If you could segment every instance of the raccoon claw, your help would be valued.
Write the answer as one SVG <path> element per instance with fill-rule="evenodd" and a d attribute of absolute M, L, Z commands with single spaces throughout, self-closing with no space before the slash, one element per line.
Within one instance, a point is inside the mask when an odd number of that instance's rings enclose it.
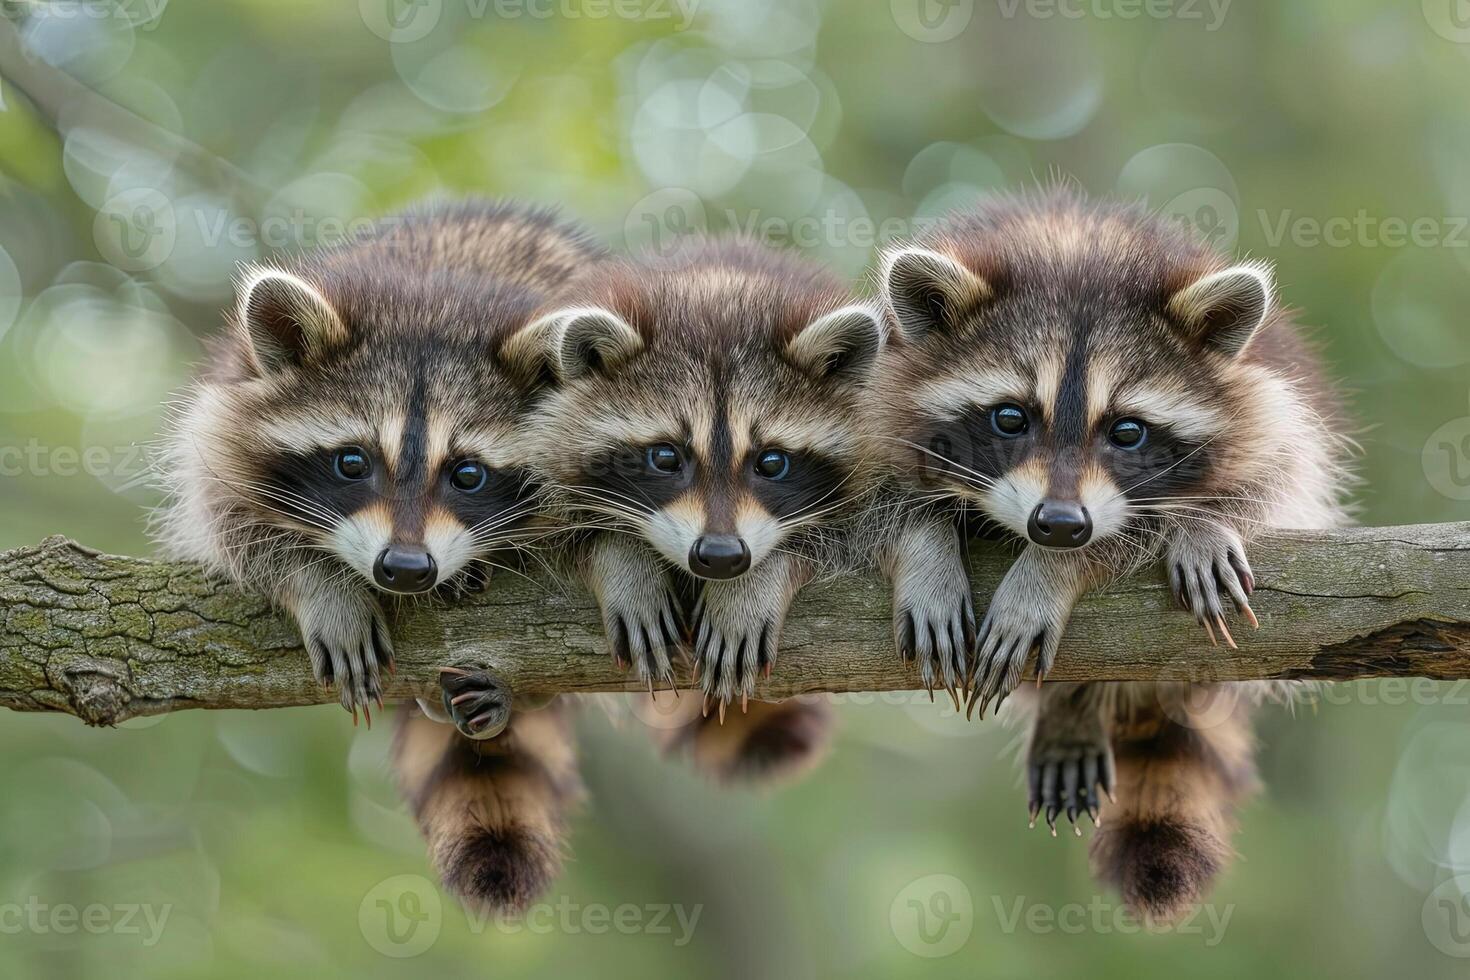
<path fill-rule="evenodd" d="M 1061 625 L 1038 624 L 1026 616 L 1012 620 L 992 609 L 981 628 L 979 638 L 980 647 L 974 673 L 970 679 L 967 697 L 966 718 L 971 717 L 977 707 L 982 720 L 993 702 L 997 712 L 1008 696 L 1018 685 L 1028 657 L 1033 648 L 1038 651 L 1037 680 L 1039 684 L 1053 663 L 1060 640 Z"/>
<path fill-rule="evenodd" d="M 959 689 L 963 686 L 969 670 L 968 657 L 975 648 L 976 622 L 972 601 L 967 589 L 962 601 L 947 607 L 940 603 L 902 607 L 896 613 L 898 650 L 903 660 L 917 663 L 920 682 L 929 693 L 932 702 L 936 686 L 948 692 L 959 710 Z"/>
<path fill-rule="evenodd" d="M 741 614 L 739 609 L 713 608 L 701 597 L 694 619 L 694 663 L 706 705 L 714 698 L 722 722 L 728 704 L 739 697 L 743 706 L 754 693 L 758 678 L 768 672 L 775 659 L 780 626 L 773 620 Z"/>
<path fill-rule="evenodd" d="M 326 603 L 307 607 L 299 617 L 305 645 L 316 679 L 325 687 L 339 686 L 339 703 L 352 714 L 356 726 L 360 707 L 369 728 L 372 722 L 369 705 L 375 702 L 381 707 L 383 702 L 380 671 L 385 669 L 391 672 L 395 670 L 391 637 L 382 612 L 375 602 L 368 600 L 356 608 Z"/>
<path fill-rule="evenodd" d="M 1044 806 L 1046 822 L 1055 838 L 1057 817 L 1064 812 L 1076 835 L 1082 836 L 1077 820 L 1080 814 L 1086 813 L 1096 827 L 1100 825 L 1100 790 L 1111 798 L 1114 780 L 1114 764 L 1110 746 L 1105 739 L 1098 742 L 1070 743 L 1033 747 L 1028 765 L 1028 802 L 1029 826 L 1034 828 L 1038 815 Z"/>
<path fill-rule="evenodd" d="M 468 671 L 445 668 L 440 671 L 441 694 L 444 710 L 460 733 L 471 740 L 486 740 L 501 734 L 510 723 L 512 696 L 508 687 L 495 675 L 488 671 Z"/>
<path fill-rule="evenodd" d="M 631 666 L 635 667 L 639 679 L 647 683 L 651 694 L 656 681 L 675 689 L 672 659 L 682 647 L 683 626 L 678 601 L 670 592 L 662 595 L 662 604 L 656 608 L 638 609 L 630 607 L 604 610 L 606 632 L 614 665 L 619 671 L 625 671 Z"/>
<path fill-rule="evenodd" d="M 952 564 L 940 560 L 924 563 L 922 575 L 915 571 L 916 562 L 905 562 L 895 574 L 893 606 L 895 645 L 903 661 L 916 663 L 920 683 L 930 694 L 931 701 L 936 686 L 949 692 L 958 710 L 961 691 L 971 668 L 970 658 L 975 649 L 977 630 L 972 589 L 963 565 L 957 560 Z"/>
<path fill-rule="evenodd" d="M 1238 647 L 1225 620 L 1225 597 L 1229 598 L 1237 613 L 1254 628 L 1259 629 L 1259 622 L 1249 603 L 1255 584 L 1240 538 L 1227 529 L 1187 533 L 1171 545 L 1168 557 L 1170 586 L 1177 603 L 1192 614 L 1208 636 L 1212 645 L 1218 645 L 1216 634 L 1232 649 Z"/>

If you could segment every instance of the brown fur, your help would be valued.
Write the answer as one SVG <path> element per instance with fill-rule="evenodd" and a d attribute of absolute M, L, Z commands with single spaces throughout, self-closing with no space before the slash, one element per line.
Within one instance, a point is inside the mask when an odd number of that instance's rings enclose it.
<path fill-rule="evenodd" d="M 468 903 L 495 911 L 522 910 L 535 901 L 561 872 L 567 811 L 582 795 L 568 708 L 557 702 L 541 710 L 515 713 L 508 729 L 495 739 L 476 743 L 460 736 L 452 726 L 431 721 L 411 706 L 400 710 L 392 757 L 400 788 L 428 843 L 430 856 L 447 889 Z"/>
<path fill-rule="evenodd" d="M 667 754 L 686 754 L 694 766 L 720 783 L 741 783 L 771 785 L 800 778 L 821 762 L 832 738 L 833 714 L 825 700 L 793 699 L 782 702 L 750 701 L 745 711 L 730 711 L 722 722 L 714 715 L 704 713 L 693 698 L 685 698 L 679 705 L 683 717 L 670 719 L 671 726 L 660 730 L 659 742 Z"/>
<path fill-rule="evenodd" d="M 965 501 L 992 531 L 1027 544 L 990 601 L 971 672 L 972 705 L 985 709 L 1014 690 L 1033 648 L 1039 673 L 1049 669 L 1075 599 L 1116 576 L 1159 561 L 1202 628 L 1225 630 L 1228 612 L 1248 612 L 1250 537 L 1263 526 L 1327 527 L 1347 520 L 1342 498 L 1349 483 L 1341 401 L 1290 310 L 1277 305 L 1265 265 L 1233 263 L 1173 223 L 1133 205 L 1092 202 L 1070 188 L 1055 188 L 1032 196 L 992 200 L 956 216 L 886 255 L 879 286 L 899 331 L 882 361 L 876 411 L 895 467 L 912 489 L 941 490 Z M 1092 857 L 1098 874 L 1140 910 L 1162 918 L 1198 900 L 1230 857 L 1231 810 L 1253 787 L 1248 704 L 1277 692 L 1262 683 L 1214 689 L 1162 684 L 1046 685 L 1038 695 L 1020 694 L 1037 707 L 1027 750 L 1033 813 L 1074 818 L 1096 804 L 1095 786 L 1065 799 L 1079 772 L 1107 772 L 1115 761 L 1117 806 L 1105 806 Z M 1062 549 L 1029 522 L 1053 503 L 1082 506 L 1090 538 Z M 931 619 L 954 614 L 953 588 L 930 604 L 912 571 L 896 577 L 896 595 Z M 1189 702 L 1209 690 L 1225 691 L 1242 702 L 1219 722 L 1196 716 Z M 1111 425 L 1142 420 L 1149 435 L 1132 456 L 1110 440 Z M 1026 422 L 1020 432 L 1001 432 L 994 413 L 1018 406 Z"/>
<path fill-rule="evenodd" d="M 1248 704 L 1227 688 L 1195 689 L 1188 694 L 1192 703 L 1218 697 L 1234 702 L 1231 711 L 1192 711 L 1183 697 L 1184 688 L 1155 687 L 1161 703 L 1132 705 L 1115 723 L 1113 742 L 1117 770 L 1116 805 L 1103 803 L 1101 824 L 1089 848 L 1095 873 L 1101 881 L 1115 887 L 1130 906 L 1158 920 L 1171 919 L 1202 899 L 1218 874 L 1234 855 L 1230 842 L 1235 808 L 1257 788 Z"/>

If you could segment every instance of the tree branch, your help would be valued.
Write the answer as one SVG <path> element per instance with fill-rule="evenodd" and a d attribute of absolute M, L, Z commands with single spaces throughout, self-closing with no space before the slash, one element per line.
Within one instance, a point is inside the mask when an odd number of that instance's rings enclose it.
<path fill-rule="evenodd" d="M 1254 542 L 1250 553 L 1259 585 L 1253 601 L 1261 631 L 1236 630 L 1241 649 L 1213 648 L 1192 618 L 1174 607 L 1161 573 L 1146 573 L 1086 598 L 1075 613 L 1050 680 L 1149 680 L 1342 679 L 1389 676 L 1470 678 L 1470 523 L 1276 534 Z M 315 684 L 294 625 L 260 597 L 206 577 L 195 566 L 103 555 L 54 536 L 37 545 L 0 554 L 0 706 L 68 712 L 96 726 L 182 708 L 267 708 L 332 702 L 336 696 Z M 503 574 L 480 596 L 450 607 L 418 606 L 394 617 L 398 672 L 386 681 L 386 697 L 395 701 L 434 692 L 440 665 L 476 666 L 498 670 L 518 695 L 629 690 L 637 687 L 612 667 L 591 598 L 542 582 Z M 914 689 L 917 674 L 893 652 L 888 588 L 878 579 L 857 578 L 815 585 L 800 596 L 786 625 L 779 662 L 760 693 L 774 699 L 805 693 Z M 1011 560 L 999 549 L 980 547 L 972 562 L 981 608 Z"/>

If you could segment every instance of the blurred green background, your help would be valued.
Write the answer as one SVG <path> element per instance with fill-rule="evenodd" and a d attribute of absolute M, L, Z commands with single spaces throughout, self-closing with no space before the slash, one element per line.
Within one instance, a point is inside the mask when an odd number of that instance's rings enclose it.
<path fill-rule="evenodd" d="M 876 243 L 981 195 L 1067 175 L 1094 193 L 1141 197 L 1225 247 L 1269 260 L 1354 395 L 1363 451 L 1362 519 L 1372 524 L 1470 519 L 1470 101 L 1470 4 L 1443 2 L 1180 0 L 391 0 L 0 3 L 0 548 L 60 532 L 113 552 L 145 553 L 143 445 L 219 321 L 237 262 L 326 242 L 354 224 L 432 193 L 492 193 L 562 203 L 621 248 L 644 247 L 690 231 L 736 227 L 806 249 L 859 279 Z M 636 716 L 617 727 L 590 711 L 583 726 L 591 805 L 575 823 L 575 859 L 541 911 L 518 930 L 467 916 L 423 881 L 433 874 L 385 773 L 387 726 L 355 732 L 339 709 L 183 714 L 98 733 L 68 718 L 0 714 L 0 976 L 319 977 L 693 974 L 727 976 L 1287 975 L 1465 977 L 1469 963 L 1470 837 L 1470 686 L 1388 681 L 1335 687 L 1316 709 L 1266 710 L 1262 730 L 1266 796 L 1243 813 L 1242 856 L 1200 917 L 1168 934 L 1140 934 L 1087 876 L 1084 841 L 1026 832 L 1011 731 L 905 696 L 842 698 L 843 735 L 831 760 L 806 781 L 773 796 L 722 792 L 657 757 Z"/>

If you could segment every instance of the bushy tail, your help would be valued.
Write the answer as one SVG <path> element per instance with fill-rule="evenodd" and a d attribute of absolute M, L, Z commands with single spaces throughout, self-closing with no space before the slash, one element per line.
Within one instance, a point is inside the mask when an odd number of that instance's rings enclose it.
<path fill-rule="evenodd" d="M 1092 866 L 1099 879 L 1118 889 L 1130 908 L 1158 920 L 1167 920 L 1200 901 L 1234 854 L 1230 841 L 1234 809 L 1256 786 L 1247 700 L 1221 687 L 1213 698 L 1197 687 L 1175 694 L 1161 691 L 1159 704 L 1151 710 L 1135 706 L 1115 734 L 1116 804 L 1103 806 L 1101 824 L 1091 844 Z"/>
<path fill-rule="evenodd" d="M 833 715 L 828 703 L 812 699 L 792 699 L 781 702 L 751 701 L 743 712 L 737 707 L 727 711 L 722 724 L 713 708 L 703 716 L 699 697 L 684 696 L 671 715 L 663 716 L 658 727 L 660 743 L 667 753 L 687 752 L 694 766 L 722 783 L 771 784 L 795 780 L 815 767 L 825 755 L 833 730 Z"/>
<path fill-rule="evenodd" d="M 465 740 L 452 725 L 432 721 L 411 705 L 400 709 L 392 754 L 399 787 L 427 840 L 430 857 L 446 888 L 469 904 L 496 912 L 526 909 L 562 871 L 566 812 L 582 795 L 568 705 L 556 701 L 544 709 L 516 713 L 504 733 L 487 741 Z"/>

